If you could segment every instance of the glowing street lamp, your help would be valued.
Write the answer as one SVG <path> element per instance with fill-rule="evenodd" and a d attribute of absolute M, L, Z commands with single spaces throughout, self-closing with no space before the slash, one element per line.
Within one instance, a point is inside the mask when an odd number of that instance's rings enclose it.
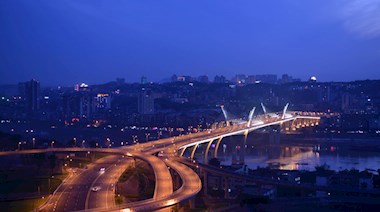
<path fill-rule="evenodd" d="M 51 147 L 52 149 L 55 142 L 54 139 L 51 143 Z"/>

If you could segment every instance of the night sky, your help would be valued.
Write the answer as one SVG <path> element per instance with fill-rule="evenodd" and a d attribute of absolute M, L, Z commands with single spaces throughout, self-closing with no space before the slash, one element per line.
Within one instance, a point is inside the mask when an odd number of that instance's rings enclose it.
<path fill-rule="evenodd" d="M 207 75 L 211 78 L 220 74 L 230 77 L 236 74 L 282 74 L 286 73 L 304 80 L 315 74 L 320 81 L 343 81 L 380 78 L 380 0 L 260 0 L 235 1 L 209 0 L 174 1 L 155 0 L 149 1 L 135 0 L 0 0 L 0 84 L 10 84 L 35 78 L 41 81 L 42 85 L 71 85 L 78 82 L 103 83 L 122 76 L 129 82 L 138 81 L 143 74 L 153 81 L 160 81 L 174 74 L 198 76 Z"/>

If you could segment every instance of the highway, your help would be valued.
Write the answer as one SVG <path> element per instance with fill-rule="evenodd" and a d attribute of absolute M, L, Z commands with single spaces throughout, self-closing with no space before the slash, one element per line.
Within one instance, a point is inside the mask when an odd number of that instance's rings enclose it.
<path fill-rule="evenodd" d="M 90 198 L 86 198 L 92 193 L 91 188 L 96 184 L 100 177 L 105 178 L 110 178 L 118 171 L 113 167 L 123 159 L 120 155 L 112 155 L 104 157 L 89 165 L 87 169 L 77 171 L 77 173 L 72 173 L 72 176 L 65 180 L 45 206 L 40 208 L 42 212 L 43 211 L 73 211 L 85 209 L 87 205 L 91 207 L 98 207 L 100 203 L 98 195 L 94 195 Z M 103 187 L 98 191 L 100 195 L 106 195 L 107 187 L 109 187 L 112 182 L 107 180 L 106 182 L 98 184 Z M 110 204 L 114 202 L 114 200 L 110 201 L 104 201 L 107 199 L 102 199 L 103 204 Z M 104 173 L 99 170 L 104 167 L 107 170 Z M 116 170 L 116 171 L 109 170 L 111 169 Z"/>
<path fill-rule="evenodd" d="M 195 195 L 201 190 L 202 186 L 201 181 L 197 174 L 190 168 L 176 161 L 171 158 L 165 158 L 163 161 L 171 168 L 175 170 L 175 171 L 179 173 L 182 180 L 182 186 L 177 190 L 169 195 L 151 199 L 120 205 L 112 209 L 116 211 L 120 208 L 128 209 L 132 209 L 135 211 L 149 211 L 158 210 L 163 208 L 167 208 L 168 206 L 172 206 L 179 203 L 189 199 Z M 92 211 L 96 211 L 98 212 L 111 210 L 111 207 L 107 210 L 101 208 L 97 208 L 93 210 L 86 210 L 87 212 Z"/>
<path fill-rule="evenodd" d="M 133 163 L 133 159 L 122 156 L 122 158 L 119 157 L 118 162 L 111 166 L 106 169 L 104 173 L 99 175 L 92 183 L 91 188 L 97 187 L 101 189 L 95 192 L 93 191 L 88 191 L 85 204 L 85 209 L 98 208 L 104 208 L 106 209 L 115 207 L 115 201 L 114 197 L 115 195 L 115 186 L 118 179 L 127 168 Z"/>
<path fill-rule="evenodd" d="M 75 152 L 82 151 L 112 153 L 117 155 L 105 157 L 103 163 L 95 163 L 82 173 L 78 173 L 74 176 L 68 178 L 54 194 L 42 211 L 73 211 L 77 210 L 96 211 L 106 211 L 119 210 L 120 208 L 137 210 L 138 211 L 150 211 L 168 207 L 193 197 L 201 190 L 201 182 L 197 174 L 191 169 L 172 158 L 177 154 L 178 149 L 182 149 L 217 139 L 223 137 L 247 133 L 251 131 L 273 125 L 279 125 L 285 122 L 292 121 L 298 119 L 306 119 L 319 120 L 319 117 L 311 116 L 304 114 L 294 113 L 294 115 L 285 114 L 281 117 L 277 115 L 264 115 L 257 117 L 262 121 L 254 123 L 249 126 L 245 123 L 213 129 L 209 129 L 201 132 L 180 136 L 162 139 L 145 143 L 119 148 L 108 148 L 104 149 L 98 148 L 58 148 L 27 150 L 8 152 L 0 152 L 0 155 L 37 153 L 44 152 Z M 121 155 L 142 159 L 148 163 L 152 168 L 155 174 L 155 189 L 153 198 L 151 199 L 115 206 L 112 199 L 108 196 L 113 196 L 111 185 L 116 176 L 122 174 L 122 170 L 114 167 Z M 180 176 L 183 182 L 181 187 L 177 191 L 173 192 L 173 183 L 168 167 L 175 170 Z M 103 167 L 107 169 L 105 173 L 110 173 L 109 177 L 99 175 L 99 170 Z M 164 151 L 164 160 L 158 157 L 151 155 L 160 151 Z M 96 186 L 102 187 L 96 194 L 91 193 L 91 187 Z"/>

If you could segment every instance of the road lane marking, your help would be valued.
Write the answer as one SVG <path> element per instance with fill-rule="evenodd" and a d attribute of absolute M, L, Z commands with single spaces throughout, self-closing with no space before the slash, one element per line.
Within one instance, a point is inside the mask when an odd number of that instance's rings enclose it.
<path fill-rule="evenodd" d="M 89 199 L 91 193 L 91 189 L 99 178 L 103 175 L 101 174 L 97 176 L 94 180 L 89 188 L 89 189 L 86 196 L 85 205 L 85 210 L 87 210 L 88 209 Z M 106 171 L 112 168 L 113 167 L 115 166 L 113 164 L 111 165 L 104 170 Z"/>

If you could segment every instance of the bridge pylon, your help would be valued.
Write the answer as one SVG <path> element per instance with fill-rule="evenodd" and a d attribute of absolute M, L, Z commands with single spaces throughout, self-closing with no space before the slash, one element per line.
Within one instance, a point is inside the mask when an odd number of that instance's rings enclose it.
<path fill-rule="evenodd" d="M 211 146 L 213 141 L 215 140 L 211 139 L 208 143 L 204 154 L 204 163 L 207 164 L 208 160 L 208 154 L 210 147 Z"/>
<path fill-rule="evenodd" d="M 192 161 L 194 158 L 195 152 L 198 147 L 198 143 L 194 145 L 191 153 L 190 158 Z"/>
<path fill-rule="evenodd" d="M 217 158 L 218 150 L 218 149 L 223 138 L 224 137 L 220 137 L 217 142 L 215 147 L 214 154 L 214 158 Z"/>

